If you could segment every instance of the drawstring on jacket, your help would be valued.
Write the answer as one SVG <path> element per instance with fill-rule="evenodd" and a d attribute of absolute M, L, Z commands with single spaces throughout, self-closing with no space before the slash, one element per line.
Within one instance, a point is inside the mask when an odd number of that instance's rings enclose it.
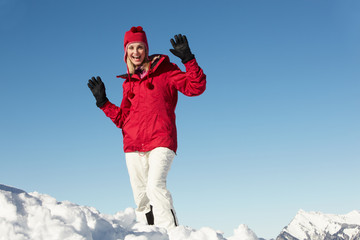
<path fill-rule="evenodd" d="M 128 65 L 127 67 L 128 79 L 130 86 L 130 90 L 127 95 L 128 95 L 128 98 L 133 99 L 135 95 L 133 92 L 133 85 L 131 81 L 131 74 L 130 76 Z"/>
<path fill-rule="evenodd" d="M 154 88 L 154 86 L 152 82 L 153 80 L 152 76 L 149 82 L 148 81 L 146 85 L 149 90 L 153 90 Z M 147 76 L 147 80 L 149 78 L 148 74 Z"/>

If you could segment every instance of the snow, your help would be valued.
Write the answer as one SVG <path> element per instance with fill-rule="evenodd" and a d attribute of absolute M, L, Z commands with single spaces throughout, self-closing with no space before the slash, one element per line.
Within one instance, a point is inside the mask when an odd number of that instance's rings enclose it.
<path fill-rule="evenodd" d="M 258 239 L 255 233 L 250 229 L 249 229 L 247 225 L 243 224 L 241 224 L 238 228 L 234 230 L 234 236 L 228 238 L 228 240 L 258 240 Z"/>
<path fill-rule="evenodd" d="M 59 202 L 54 198 L 48 195 L 36 192 L 28 193 L 22 190 L 0 184 L 0 240 L 91 240 L 159 240 L 226 240 L 221 232 L 205 227 L 196 230 L 185 226 L 179 226 L 168 232 L 164 229 L 153 226 L 144 225 L 136 222 L 134 209 L 128 208 L 113 215 L 102 214 L 93 207 L 82 206 L 66 201 Z M 234 235 L 228 238 L 228 240 L 258 240 L 256 234 L 250 230 L 247 226 L 242 224 L 238 228 L 234 230 Z"/>

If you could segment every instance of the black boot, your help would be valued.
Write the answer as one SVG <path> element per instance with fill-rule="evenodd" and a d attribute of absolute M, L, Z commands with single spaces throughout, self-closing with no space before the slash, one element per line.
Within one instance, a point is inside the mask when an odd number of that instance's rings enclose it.
<path fill-rule="evenodd" d="M 153 208 L 150 204 L 150 212 L 146 213 L 146 218 L 149 226 L 150 225 L 154 225 L 154 219 L 153 210 L 152 210 Z"/>

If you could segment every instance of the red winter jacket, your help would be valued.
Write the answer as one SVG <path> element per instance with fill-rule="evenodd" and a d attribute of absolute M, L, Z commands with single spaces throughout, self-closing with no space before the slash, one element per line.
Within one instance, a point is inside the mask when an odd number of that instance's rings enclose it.
<path fill-rule="evenodd" d="M 124 152 L 135 152 L 133 151 L 146 152 L 158 147 L 166 147 L 176 152 L 177 148 L 177 134 L 175 120 L 175 110 L 178 98 L 178 91 L 188 96 L 196 96 L 201 94 L 205 91 L 206 85 L 206 76 L 198 65 L 195 59 L 191 60 L 185 64 L 186 72 L 182 72 L 177 65 L 170 62 L 168 56 L 164 55 L 150 56 L 152 64 L 149 71 L 142 79 L 136 74 L 132 74 L 130 78 L 128 75 L 117 76 L 126 79 L 123 85 L 123 99 L 120 107 L 116 106 L 110 102 L 105 103 L 101 108 L 108 117 L 115 123 L 117 127 L 122 128 L 124 147 Z M 132 99 L 129 96 L 129 92 L 135 94 Z"/>

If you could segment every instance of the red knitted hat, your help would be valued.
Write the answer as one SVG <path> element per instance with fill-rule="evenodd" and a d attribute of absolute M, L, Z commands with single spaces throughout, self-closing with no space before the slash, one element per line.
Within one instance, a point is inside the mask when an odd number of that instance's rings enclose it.
<path fill-rule="evenodd" d="M 124 52 L 125 50 L 124 59 L 126 63 L 127 49 L 127 45 L 131 43 L 138 42 L 140 42 L 144 44 L 145 45 L 147 54 L 149 53 L 149 49 L 146 35 L 141 26 L 137 26 L 139 27 L 133 27 L 128 31 L 125 33 L 124 42 Z"/>

